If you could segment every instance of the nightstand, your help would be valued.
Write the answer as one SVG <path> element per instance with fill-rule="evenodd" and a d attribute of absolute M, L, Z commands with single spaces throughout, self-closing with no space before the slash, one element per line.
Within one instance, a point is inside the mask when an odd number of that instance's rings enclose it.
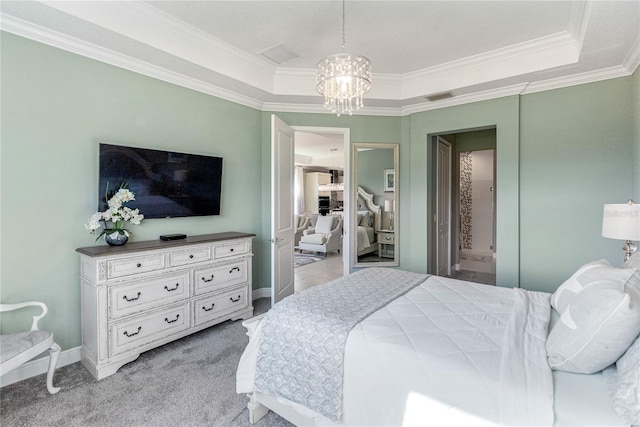
<path fill-rule="evenodd" d="M 395 235 L 393 230 L 386 230 L 382 229 L 377 232 L 378 254 L 379 258 L 395 258 Z"/>

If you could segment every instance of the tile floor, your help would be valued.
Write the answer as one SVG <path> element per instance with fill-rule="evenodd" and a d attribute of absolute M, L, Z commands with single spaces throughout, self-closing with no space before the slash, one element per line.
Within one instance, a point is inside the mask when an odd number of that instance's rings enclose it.
<path fill-rule="evenodd" d="M 295 281 L 295 291 L 298 292 L 309 288 L 335 279 L 343 275 L 343 262 L 341 253 L 331 253 L 327 255 L 326 259 L 302 266 L 294 269 Z M 495 284 L 496 263 L 494 259 L 487 261 L 482 261 L 462 258 L 460 264 L 461 272 L 453 272 L 452 277 L 484 283 L 491 284 Z M 481 274 L 475 275 L 469 273 L 476 272 Z M 489 273 L 484 276 L 482 273 Z"/>
<path fill-rule="evenodd" d="M 294 273 L 295 293 L 309 288 L 335 279 L 343 275 L 343 268 L 342 253 L 328 253 L 326 259 L 299 267 L 294 269 Z"/>

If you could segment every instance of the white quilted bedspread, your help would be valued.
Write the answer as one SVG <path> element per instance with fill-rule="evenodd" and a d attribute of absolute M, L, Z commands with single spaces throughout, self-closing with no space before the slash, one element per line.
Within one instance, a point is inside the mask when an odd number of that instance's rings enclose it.
<path fill-rule="evenodd" d="M 365 319 L 351 331 L 347 340 L 344 365 L 343 414 L 341 425 L 427 426 L 460 425 L 553 425 L 553 386 L 551 370 L 547 365 L 545 343 L 550 313 L 549 294 L 490 286 L 432 276 L 423 283 Z M 250 343 L 238 370 L 238 392 L 251 392 L 251 347 Z M 336 425 L 327 419 L 296 404 L 283 401 L 314 421 L 315 425 Z"/>

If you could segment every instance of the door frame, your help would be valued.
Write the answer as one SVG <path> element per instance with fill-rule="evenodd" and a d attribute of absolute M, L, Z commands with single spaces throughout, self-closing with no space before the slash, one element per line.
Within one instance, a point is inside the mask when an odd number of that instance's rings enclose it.
<path fill-rule="evenodd" d="M 343 234 L 341 254 L 342 255 L 343 275 L 345 275 L 352 271 L 353 267 L 349 255 L 351 252 L 351 240 L 348 232 L 350 225 L 351 214 L 352 210 L 351 203 L 351 153 L 350 128 L 310 126 L 297 126 L 289 125 L 294 131 L 294 148 L 295 146 L 295 133 L 339 134 L 343 136 L 344 170 L 343 221 Z"/>
<path fill-rule="evenodd" d="M 452 258 L 452 207 L 453 179 L 452 158 L 453 150 L 452 143 L 438 135 L 434 137 L 434 144 L 436 147 L 436 178 L 435 183 L 436 189 L 435 202 L 435 265 L 435 273 L 437 276 L 440 272 L 440 258 L 442 255 L 440 248 L 440 206 L 441 200 L 446 199 L 447 211 L 446 215 L 447 219 L 446 248 L 446 275 L 451 276 Z M 441 144 L 445 145 L 448 153 L 447 162 L 446 189 L 445 191 L 440 180 L 441 176 L 440 171 L 443 166 L 440 155 L 440 148 Z M 446 191 L 446 195 L 442 192 Z"/>

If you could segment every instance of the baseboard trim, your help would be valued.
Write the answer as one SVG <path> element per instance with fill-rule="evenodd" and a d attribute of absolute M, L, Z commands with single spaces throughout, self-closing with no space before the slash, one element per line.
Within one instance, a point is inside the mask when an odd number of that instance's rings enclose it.
<path fill-rule="evenodd" d="M 49 360 L 48 353 L 42 353 L 46 356 L 36 359 L 34 359 L 11 371 L 0 377 L 0 388 L 32 377 L 47 373 Z M 81 361 L 81 347 L 79 346 L 74 348 L 62 351 L 58 362 L 57 369 L 76 362 Z M 271 294 L 271 288 L 260 288 L 252 290 L 252 300 L 263 298 L 270 298 Z M 55 385 L 55 376 L 54 383 Z"/>
<path fill-rule="evenodd" d="M 271 288 L 269 287 L 262 287 L 264 288 L 260 288 L 252 290 L 252 300 L 254 300 L 262 298 L 270 298 L 271 296 Z"/>
<path fill-rule="evenodd" d="M 47 373 L 49 361 L 48 351 L 45 357 L 34 359 L 7 373 L 0 378 L 0 388 L 38 375 Z M 62 351 L 56 368 L 59 368 L 77 362 L 81 361 L 81 347 L 79 346 L 74 348 Z M 43 384 L 44 388 L 46 385 L 46 380 Z M 56 383 L 54 375 L 54 386 Z"/>

